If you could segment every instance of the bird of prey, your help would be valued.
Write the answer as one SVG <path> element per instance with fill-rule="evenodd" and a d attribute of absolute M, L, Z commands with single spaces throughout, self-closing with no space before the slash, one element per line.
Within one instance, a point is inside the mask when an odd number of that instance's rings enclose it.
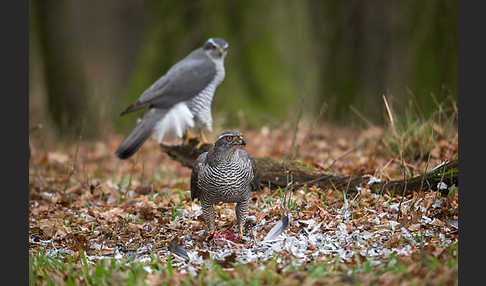
<path fill-rule="evenodd" d="M 209 38 L 203 46 L 193 51 L 183 59 L 171 67 L 167 72 L 142 93 L 136 102 L 126 108 L 121 114 L 122 115 L 141 109 L 146 109 L 144 116 L 137 124 L 135 128 L 118 147 L 116 154 L 120 159 L 127 159 L 135 153 L 150 136 L 160 143 L 164 139 L 180 138 L 187 135 L 188 129 L 194 129 L 199 132 L 202 140 L 207 142 L 203 132 L 212 132 L 212 122 L 211 105 L 215 91 L 225 76 L 224 61 L 229 45 L 223 38 Z"/>
<path fill-rule="evenodd" d="M 203 213 L 203 217 L 206 223 L 209 237 L 213 236 L 215 229 L 215 213 L 213 205 L 218 202 L 236 202 L 235 209 L 240 239 L 242 239 L 243 231 L 243 227 L 247 216 L 250 196 L 250 191 L 258 191 L 258 178 L 257 171 L 254 159 L 245 151 L 237 147 L 246 144 L 243 135 L 237 131 L 226 131 L 220 135 L 208 152 L 202 153 L 197 159 L 194 164 L 191 176 L 191 200 L 198 199 L 201 203 Z"/>

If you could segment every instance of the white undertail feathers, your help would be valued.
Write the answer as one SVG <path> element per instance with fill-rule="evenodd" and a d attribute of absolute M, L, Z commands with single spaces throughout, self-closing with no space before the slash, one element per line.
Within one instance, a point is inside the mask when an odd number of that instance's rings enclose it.
<path fill-rule="evenodd" d="M 184 131 L 188 128 L 194 128 L 194 117 L 192 113 L 187 106 L 185 102 L 180 102 L 170 109 L 161 120 L 158 121 L 153 130 L 152 137 L 160 143 L 165 139 L 174 139 L 183 137 Z"/>

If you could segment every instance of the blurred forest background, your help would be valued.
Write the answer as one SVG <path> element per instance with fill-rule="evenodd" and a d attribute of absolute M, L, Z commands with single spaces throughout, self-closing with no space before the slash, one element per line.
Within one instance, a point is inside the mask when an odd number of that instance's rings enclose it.
<path fill-rule="evenodd" d="M 387 119 L 382 96 L 386 95 L 399 114 L 411 102 L 425 116 L 432 113 L 438 102 L 457 99 L 458 76 L 457 1 L 446 0 L 368 1 L 311 0 L 293 1 L 228 1 L 194 0 L 164 1 L 158 0 L 136 1 L 106 0 L 102 1 L 30 0 L 29 101 L 30 126 L 42 123 L 46 131 L 62 138 L 73 138 L 82 127 L 83 138 L 95 138 L 111 132 L 129 132 L 140 113 L 120 117 L 119 113 L 174 64 L 210 37 L 222 37 L 230 43 L 230 49 L 225 61 L 226 77 L 216 92 L 212 115 L 220 126 L 257 127 L 266 124 L 277 124 L 293 120 L 299 113 L 308 118 L 339 125 L 384 124 Z"/>

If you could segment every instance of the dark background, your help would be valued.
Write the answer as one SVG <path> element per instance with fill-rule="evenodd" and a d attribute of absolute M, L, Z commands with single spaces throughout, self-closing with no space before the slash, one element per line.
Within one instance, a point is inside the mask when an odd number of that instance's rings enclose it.
<path fill-rule="evenodd" d="M 128 132 L 141 113 L 120 117 L 119 113 L 172 65 L 213 36 L 224 37 L 231 46 L 225 61 L 226 78 L 216 91 L 213 112 L 216 125 L 257 127 L 262 125 L 289 122 L 301 111 L 305 117 L 339 125 L 385 124 L 387 119 L 382 96 L 386 95 L 398 114 L 405 112 L 406 107 L 412 105 L 425 117 L 431 114 L 441 102 L 448 100 L 457 101 L 458 78 L 457 1 L 442 0 L 376 1 L 257 1 L 121 1 L 115 0 L 97 1 L 31 0 L 29 18 L 29 122 L 31 126 L 42 122 L 46 132 L 62 138 L 72 137 L 82 128 L 84 138 L 96 138 L 108 132 Z"/>

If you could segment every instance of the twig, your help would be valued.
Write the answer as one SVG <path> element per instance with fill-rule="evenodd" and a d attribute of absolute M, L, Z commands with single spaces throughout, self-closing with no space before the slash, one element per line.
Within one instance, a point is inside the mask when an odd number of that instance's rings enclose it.
<path fill-rule="evenodd" d="M 429 152 L 428 160 L 427 160 L 424 172 L 424 176 L 422 178 L 419 190 L 422 194 L 423 183 L 425 182 L 425 178 L 426 178 L 425 174 L 427 174 L 429 164 L 431 156 Z M 416 202 L 419 196 L 415 196 L 412 201 L 411 206 L 413 206 Z M 399 207 L 399 211 L 400 213 L 400 209 Z M 420 197 L 422 197 L 421 195 Z"/>
<path fill-rule="evenodd" d="M 443 169 L 440 181 L 439 180 L 438 186 L 439 186 L 442 184 L 445 174 L 445 165 L 441 168 Z M 435 192 L 434 197 L 434 202 L 437 198 L 437 193 L 441 192 L 440 187 L 439 187 L 438 188 L 438 192 Z M 432 204 L 429 204 L 428 208 L 426 209 L 425 213 L 426 215 L 429 210 L 429 209 Z"/>
<path fill-rule="evenodd" d="M 384 171 L 395 159 L 393 158 L 389 160 L 384 166 L 380 168 L 375 170 L 375 177 L 377 177 L 382 176 L 387 177 L 388 180 L 390 180 L 390 177 L 385 174 Z"/>
<path fill-rule="evenodd" d="M 299 124 L 302 118 L 303 114 L 303 104 L 301 104 L 296 117 L 292 140 L 291 142 L 289 158 L 293 160 L 296 156 L 298 152 L 298 147 L 296 143 L 297 137 L 297 133 L 299 129 Z"/>
<path fill-rule="evenodd" d="M 401 163 L 401 167 L 403 171 L 403 177 L 404 181 L 405 181 L 401 199 L 398 207 L 397 218 L 397 222 L 401 215 L 401 206 L 406 195 L 406 191 L 408 182 L 406 175 L 406 169 L 403 157 L 402 147 L 400 144 L 400 151 Z M 390 115 L 391 117 L 391 114 Z"/>
<path fill-rule="evenodd" d="M 327 108 L 327 104 L 324 102 L 322 103 L 317 116 L 312 120 L 310 125 L 306 133 L 302 142 L 296 149 L 296 154 L 299 149 L 300 149 L 301 145 L 305 142 L 306 138 L 310 138 L 310 135 L 314 129 L 317 124 L 318 120 L 322 117 L 322 115 L 326 109 Z"/>
<path fill-rule="evenodd" d="M 348 192 L 351 181 L 351 177 L 349 177 L 347 186 L 346 187 L 344 191 L 345 193 L 346 198 L 347 196 L 347 192 Z"/>
<path fill-rule="evenodd" d="M 402 194 L 402 198 L 401 198 L 398 208 L 397 217 L 397 221 L 398 221 L 401 215 L 401 206 L 406 195 L 406 192 L 408 180 L 405 177 L 405 170 L 403 171 L 404 177 L 405 182 Z"/>
<path fill-rule="evenodd" d="M 373 126 L 375 125 L 370 121 L 371 120 L 366 119 L 364 115 L 363 115 L 355 108 L 351 105 L 350 108 L 355 114 L 365 122 L 368 126 L 368 127 Z"/>
<path fill-rule="evenodd" d="M 293 176 L 291 171 L 287 170 L 286 171 L 286 176 L 287 184 L 284 191 L 284 196 L 281 207 L 282 215 L 284 215 L 288 213 L 290 208 L 290 202 L 293 191 L 294 190 L 293 185 Z"/>
<path fill-rule="evenodd" d="M 136 156 L 135 160 L 133 162 L 132 169 L 130 173 L 129 180 L 126 190 L 128 190 L 131 186 L 133 174 L 134 173 L 137 162 L 138 156 Z"/>
<path fill-rule="evenodd" d="M 383 98 L 387 112 L 388 115 L 391 123 L 392 131 L 393 131 L 395 136 L 397 135 L 397 130 L 396 132 L 395 126 L 394 119 L 389 106 L 387 100 L 384 94 L 383 97 Z"/>
<path fill-rule="evenodd" d="M 144 172 L 145 160 L 142 160 L 142 167 L 141 180 L 141 184 L 143 187 L 144 183 Z"/>
<path fill-rule="evenodd" d="M 79 136 L 78 140 L 76 144 L 76 148 L 74 156 L 72 165 L 68 173 L 67 180 L 67 181 L 64 187 L 63 192 L 64 194 L 66 191 L 66 190 L 68 187 L 69 182 L 75 171 L 75 167 L 79 150 L 79 145 L 82 138 L 82 132 L 83 126 L 82 124 L 79 132 Z"/>
<path fill-rule="evenodd" d="M 364 142 L 361 142 L 349 150 L 339 156 L 335 159 L 333 161 L 329 167 L 327 168 L 328 170 L 332 169 L 332 168 L 337 161 L 343 158 L 363 146 Z"/>
<path fill-rule="evenodd" d="M 332 174 L 328 174 L 317 178 L 295 185 L 296 188 L 306 185 L 311 185 L 326 179 L 333 176 Z"/>

